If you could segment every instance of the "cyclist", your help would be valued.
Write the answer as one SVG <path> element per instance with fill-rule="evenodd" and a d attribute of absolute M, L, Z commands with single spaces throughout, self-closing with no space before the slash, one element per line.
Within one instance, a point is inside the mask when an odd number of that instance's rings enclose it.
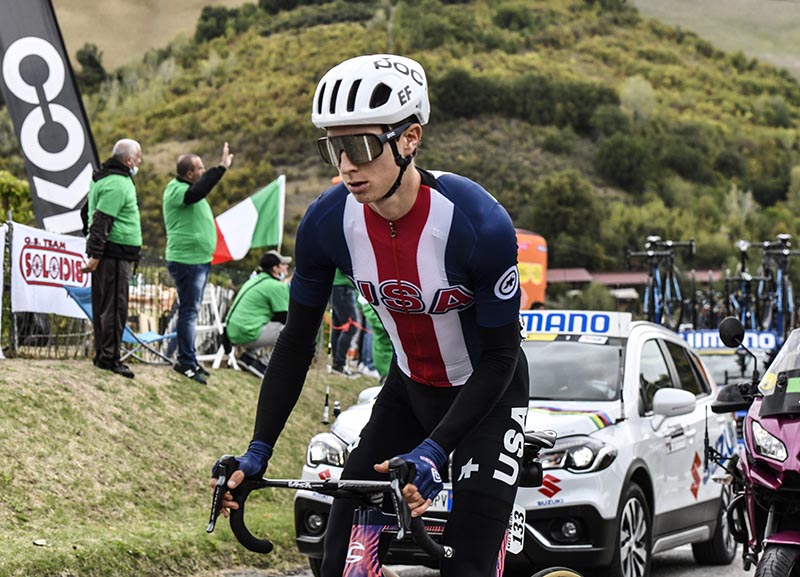
<path fill-rule="evenodd" d="M 324 192 L 307 210 L 296 236 L 296 268 L 291 288 L 287 323 L 274 348 L 259 397 L 253 439 L 227 486 L 232 489 L 246 476 L 262 475 L 278 438 L 302 388 L 314 352 L 315 338 L 329 297 L 336 267 L 342 270 L 379 315 L 396 349 L 389 373 L 358 444 L 349 456 L 341 477 L 386 479 L 387 460 L 399 455 L 416 465 L 416 477 L 403 491 L 414 516 L 423 515 L 442 486 L 441 475 L 452 452 L 453 502 L 443 542 L 455 548 L 455 556 L 442 562 L 442 577 L 488 577 L 494 574 L 517 488 L 528 392 L 527 366 L 520 346 L 517 247 L 514 227 L 504 208 L 479 185 L 459 175 L 417 169 L 414 160 L 430 110 L 425 72 L 418 62 L 392 54 L 355 57 L 332 68 L 320 79 L 313 101 L 312 122 L 328 134 L 317 142 L 323 159 L 337 167 L 343 181 Z M 326 533 L 322 576 L 340 577 L 344 570 L 354 503 L 344 499 L 334 500 Z M 227 494 L 226 507 L 236 507 Z"/>

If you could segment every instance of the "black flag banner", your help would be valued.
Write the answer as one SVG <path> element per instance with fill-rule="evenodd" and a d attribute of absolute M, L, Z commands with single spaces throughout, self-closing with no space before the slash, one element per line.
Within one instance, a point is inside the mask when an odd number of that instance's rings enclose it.
<path fill-rule="evenodd" d="M 89 188 L 93 168 L 98 166 L 96 150 L 84 109 L 50 0 L 0 0 L 0 85 L 25 161 L 35 215 L 40 227 L 52 232 L 70 233 L 82 230 L 80 210 Z"/>

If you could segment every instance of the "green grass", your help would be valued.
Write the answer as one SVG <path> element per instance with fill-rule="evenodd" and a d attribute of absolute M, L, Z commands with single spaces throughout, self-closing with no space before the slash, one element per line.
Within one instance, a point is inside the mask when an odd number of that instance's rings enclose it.
<path fill-rule="evenodd" d="M 293 542 L 292 493 L 287 491 L 255 495 L 249 503 L 248 520 L 255 534 L 267 533 L 276 544 L 276 551 L 268 557 L 247 553 L 236 543 L 225 520 L 212 535 L 205 534 L 210 498 L 208 479 L 215 458 L 226 452 L 240 453 L 249 441 L 260 382 L 250 375 L 225 369 L 214 372 L 208 387 L 199 386 L 164 367 L 135 365 L 136 380 L 127 380 L 93 368 L 87 361 L 38 361 L 15 359 L 0 361 L 0 457 L 4 465 L 0 473 L 0 523 L 4 527 L 0 558 L 0 577 L 44 575 L 83 577 L 185 575 L 237 564 L 265 568 L 287 568 L 304 564 Z M 326 429 L 320 422 L 325 383 L 331 383 L 333 397 L 346 406 L 354 402 L 358 391 L 374 382 L 366 379 L 348 380 L 325 375 L 324 367 L 312 367 L 302 396 L 277 447 L 268 473 L 276 478 L 300 476 L 307 441 L 315 433 Z"/>
<path fill-rule="evenodd" d="M 747 55 L 788 70 L 795 76 L 800 78 L 800 40 L 796 32 L 800 24 L 800 3 L 790 0 L 704 0 L 700 2 L 693 0 L 633 0 L 633 4 L 645 15 L 692 31 L 724 50 L 732 52 L 740 51 Z"/>
<path fill-rule="evenodd" d="M 211 5 L 233 8 L 244 4 L 246 0 L 174 0 L 154 2 L 150 0 L 105 0 L 101 2 L 90 0 L 52 0 L 69 55 L 74 59 L 75 53 L 86 43 L 96 44 L 103 54 L 103 62 L 109 70 L 138 59 L 149 49 L 162 48 L 180 34 L 190 37 L 194 34 L 197 21 L 204 6 Z"/>

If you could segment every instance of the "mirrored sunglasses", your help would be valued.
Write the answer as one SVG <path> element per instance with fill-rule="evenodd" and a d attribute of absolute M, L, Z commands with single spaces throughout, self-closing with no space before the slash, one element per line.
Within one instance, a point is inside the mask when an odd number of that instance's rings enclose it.
<path fill-rule="evenodd" d="M 320 138 L 317 142 L 320 154 L 325 162 L 339 167 L 341 162 L 341 154 L 344 150 L 351 162 L 358 165 L 367 163 L 379 157 L 383 153 L 385 143 L 396 139 L 414 123 L 407 123 L 382 134 L 367 133 Z"/>

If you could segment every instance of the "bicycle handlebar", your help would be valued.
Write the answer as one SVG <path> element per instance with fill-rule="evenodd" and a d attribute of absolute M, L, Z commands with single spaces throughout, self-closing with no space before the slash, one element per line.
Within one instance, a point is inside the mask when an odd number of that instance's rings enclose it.
<path fill-rule="evenodd" d="M 670 251 L 647 250 L 645 251 L 627 251 L 628 258 L 637 257 L 662 257 L 673 256 L 674 252 Z"/>
<path fill-rule="evenodd" d="M 253 552 L 267 554 L 275 547 L 269 539 L 255 537 L 245 524 L 245 502 L 252 491 L 268 487 L 294 489 L 304 489 L 335 497 L 359 495 L 363 496 L 382 493 L 391 495 L 398 519 L 398 538 L 402 538 L 406 530 L 410 531 L 413 539 L 422 550 L 436 559 L 450 558 L 453 554 L 453 548 L 435 542 L 427 532 L 422 517 L 413 518 L 401 492 L 402 487 L 413 479 L 415 472 L 414 465 L 396 457 L 389 462 L 391 481 L 366 481 L 330 480 L 322 481 L 267 479 L 246 479 L 238 486 L 230 491 L 239 508 L 230 510 L 230 524 L 232 532 L 241 545 Z M 217 519 L 222 509 L 224 494 L 228 491 L 227 484 L 228 478 L 238 467 L 238 463 L 233 455 L 224 455 L 220 459 L 217 469 L 217 483 L 213 494 L 210 519 L 206 530 L 209 534 L 214 530 Z"/>
<path fill-rule="evenodd" d="M 766 256 L 800 256 L 800 250 L 794 250 L 786 248 L 763 248 L 762 254 Z"/>
<path fill-rule="evenodd" d="M 689 254 L 690 257 L 695 256 L 696 246 L 695 241 L 693 238 L 688 241 L 684 241 L 662 240 L 657 237 L 648 237 L 645 247 L 648 249 L 651 247 L 664 247 L 669 249 L 685 247 L 690 249 Z"/>

